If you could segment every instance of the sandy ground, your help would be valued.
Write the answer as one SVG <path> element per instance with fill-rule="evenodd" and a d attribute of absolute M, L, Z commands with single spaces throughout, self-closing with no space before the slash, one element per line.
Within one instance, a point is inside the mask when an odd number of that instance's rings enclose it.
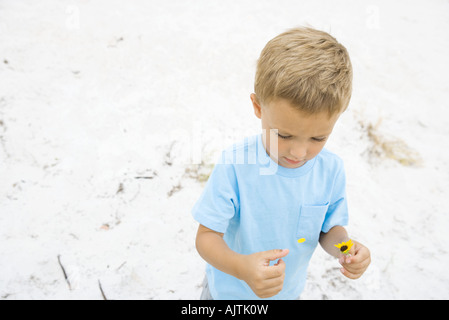
<path fill-rule="evenodd" d="M 0 299 L 103 299 L 102 292 L 109 299 L 198 299 L 205 265 L 193 246 L 197 226 L 189 212 L 200 194 L 220 150 L 245 136 L 259 133 L 260 125 L 250 105 L 256 59 L 267 41 L 289 28 L 305 24 L 331 33 L 349 49 L 354 69 L 354 94 L 349 108 L 340 120 L 327 147 L 345 159 L 348 182 L 351 236 L 371 248 L 373 262 L 363 278 L 353 282 L 339 274 L 339 264 L 318 248 L 311 261 L 309 278 L 302 299 L 449 299 L 448 251 L 449 123 L 448 99 L 449 1 L 441 1 L 275 1 L 185 1 L 86 1 L 0 1 Z"/>

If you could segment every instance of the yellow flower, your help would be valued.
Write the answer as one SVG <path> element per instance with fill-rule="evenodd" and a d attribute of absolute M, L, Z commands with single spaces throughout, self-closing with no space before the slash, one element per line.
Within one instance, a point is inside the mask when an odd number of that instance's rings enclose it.
<path fill-rule="evenodd" d="M 339 248 L 341 253 L 346 254 L 348 254 L 353 245 L 353 243 L 351 239 L 347 242 L 344 242 L 334 245 L 335 247 Z"/>

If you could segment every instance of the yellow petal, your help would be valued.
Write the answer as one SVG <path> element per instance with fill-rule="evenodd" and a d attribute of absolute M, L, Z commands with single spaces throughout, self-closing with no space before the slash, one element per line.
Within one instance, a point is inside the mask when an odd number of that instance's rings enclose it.
<path fill-rule="evenodd" d="M 306 241 L 306 239 L 304 238 L 300 238 L 299 240 L 298 238 L 298 243 L 302 243 Z"/>
<path fill-rule="evenodd" d="M 346 254 L 350 251 L 351 247 L 352 249 L 353 243 L 351 239 L 349 241 L 340 243 L 339 244 L 335 244 L 334 246 L 340 249 L 344 246 L 348 247 L 347 248 L 346 250 L 341 253 Z"/>

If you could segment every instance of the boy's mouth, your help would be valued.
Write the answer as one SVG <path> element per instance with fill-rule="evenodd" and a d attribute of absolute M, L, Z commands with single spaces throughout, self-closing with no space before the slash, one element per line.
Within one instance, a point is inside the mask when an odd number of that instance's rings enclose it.
<path fill-rule="evenodd" d="M 293 165 L 302 165 L 307 161 L 303 160 L 297 160 L 299 161 L 292 160 L 286 157 L 283 158 L 290 164 Z"/>

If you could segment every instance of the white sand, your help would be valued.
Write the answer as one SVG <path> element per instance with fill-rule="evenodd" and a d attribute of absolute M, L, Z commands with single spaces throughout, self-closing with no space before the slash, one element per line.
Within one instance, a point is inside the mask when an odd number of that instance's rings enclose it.
<path fill-rule="evenodd" d="M 252 91 L 256 59 L 266 42 L 281 32 L 298 25 L 309 25 L 332 33 L 350 52 L 354 69 L 354 94 L 348 111 L 341 118 L 327 147 L 340 155 L 346 162 L 350 216 L 349 230 L 353 238 L 369 246 L 373 262 L 363 278 L 352 282 L 339 273 L 339 264 L 318 248 L 311 262 L 309 279 L 302 297 L 306 299 L 449 299 L 448 251 L 449 123 L 448 99 L 449 1 L 338 1 L 230 1 L 226 5 L 217 1 L 130 1 L 88 1 L 1 1 L 0 7 L 0 299 L 102 299 L 99 283 L 108 299 L 198 299 L 205 265 L 193 246 L 197 226 L 189 212 L 202 190 L 204 177 L 208 174 L 218 152 L 225 146 L 260 131 L 260 124 L 252 112 L 249 95 Z M 421 162 L 409 167 L 395 160 L 404 148 L 406 159 L 421 158 Z M 381 142 L 397 141 L 390 156 L 379 146 Z M 58 256 L 68 275 L 71 289 L 64 278 Z M 193 163 L 204 162 L 199 171 Z"/>

